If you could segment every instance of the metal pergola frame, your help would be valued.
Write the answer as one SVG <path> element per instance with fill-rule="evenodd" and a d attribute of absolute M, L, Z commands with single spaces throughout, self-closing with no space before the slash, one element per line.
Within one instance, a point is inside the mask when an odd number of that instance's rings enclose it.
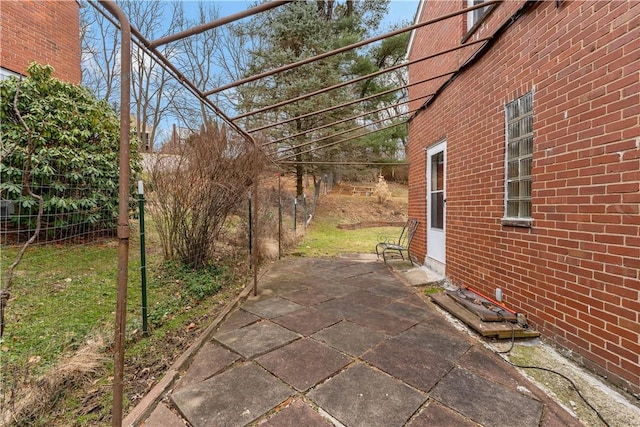
<path fill-rule="evenodd" d="M 501 3 L 503 0 L 489 0 L 480 4 L 380 35 L 258 74 L 215 88 L 201 88 L 192 82 L 168 59 L 158 51 L 158 47 L 286 4 L 293 0 L 272 0 L 238 13 L 203 24 L 178 33 L 150 41 L 131 25 L 126 15 L 113 0 L 98 0 L 101 7 L 114 18 L 110 19 L 94 1 L 88 0 L 90 4 L 106 16 L 121 32 L 121 84 L 120 105 L 119 200 L 117 236 L 119 241 L 118 248 L 117 296 L 115 322 L 112 426 L 122 426 L 123 402 L 124 353 L 129 241 L 129 171 L 130 145 L 129 136 L 130 120 L 131 46 L 132 42 L 147 52 L 151 58 L 167 70 L 190 92 L 248 142 L 252 144 L 273 162 L 279 165 L 304 164 L 363 165 L 367 162 L 332 162 L 294 161 L 288 160 L 299 154 L 311 152 L 333 146 L 395 126 L 406 124 L 407 120 L 379 128 L 290 155 L 274 157 L 264 152 L 263 147 L 361 117 L 381 111 L 375 110 L 345 119 L 279 140 L 258 144 L 251 134 L 301 118 L 325 113 L 329 111 L 351 105 L 418 84 L 456 75 L 464 65 L 456 70 L 380 93 L 270 124 L 246 130 L 237 121 L 241 119 L 364 80 L 429 59 L 437 57 L 478 44 L 479 48 L 470 55 L 469 60 L 486 45 L 492 41 L 491 37 L 472 41 L 428 56 L 399 64 L 367 75 L 252 111 L 231 117 L 209 99 L 211 95 L 282 72 L 429 25 L 481 8 Z M 257 251 L 254 251 L 253 269 L 254 277 L 253 293 L 257 292 Z M 435 94 L 430 94 L 420 98 L 432 99 Z M 350 129 L 344 133 L 352 132 L 364 127 Z M 257 203 L 258 197 L 253 197 L 253 204 Z M 310 145 L 321 140 L 316 140 L 305 144 Z M 438 91 L 447 85 L 446 81 Z M 397 117 L 409 114 L 405 112 Z M 384 163 L 372 163 L 379 166 Z"/>

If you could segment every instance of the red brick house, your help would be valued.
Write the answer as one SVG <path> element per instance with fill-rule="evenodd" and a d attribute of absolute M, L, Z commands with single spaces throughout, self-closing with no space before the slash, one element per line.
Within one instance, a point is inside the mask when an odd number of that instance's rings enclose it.
<path fill-rule="evenodd" d="M 442 271 L 454 283 L 469 284 L 492 296 L 499 287 L 507 305 L 526 314 L 531 324 L 551 342 L 611 382 L 633 392 L 640 394 L 640 1 L 558 1 L 530 2 L 513 0 L 486 7 L 481 11 L 461 15 L 413 31 L 408 54 L 410 61 L 486 37 L 490 40 L 409 66 L 410 83 L 450 72 L 447 76 L 410 87 L 410 99 L 433 93 L 432 97 L 411 102 L 411 109 L 418 109 L 409 121 L 409 215 L 421 221 L 410 251 L 418 261 Z M 481 2 L 477 0 L 421 1 L 416 22 L 432 19 Z"/>
<path fill-rule="evenodd" d="M 80 66 L 81 56 L 80 50 L 79 3 L 74 0 L 57 1 L 45 0 L 25 0 L 17 1 L 0 1 L 0 76 L 9 75 L 25 75 L 29 63 L 33 61 L 51 65 L 55 68 L 54 76 L 68 82 L 79 84 L 81 79 L 81 70 Z"/>

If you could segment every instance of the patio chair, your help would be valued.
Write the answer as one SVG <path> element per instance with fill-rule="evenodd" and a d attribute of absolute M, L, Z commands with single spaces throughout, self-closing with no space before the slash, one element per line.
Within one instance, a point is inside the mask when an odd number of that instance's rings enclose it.
<path fill-rule="evenodd" d="M 382 255 L 385 265 L 387 261 L 387 251 L 398 253 L 403 260 L 405 259 L 403 252 L 406 252 L 408 260 L 412 262 L 409 251 L 410 245 L 419 223 L 417 219 L 409 218 L 403 227 L 403 228 L 397 241 L 391 241 L 389 240 L 377 243 L 376 248 L 376 254 L 379 260 L 380 255 Z"/>

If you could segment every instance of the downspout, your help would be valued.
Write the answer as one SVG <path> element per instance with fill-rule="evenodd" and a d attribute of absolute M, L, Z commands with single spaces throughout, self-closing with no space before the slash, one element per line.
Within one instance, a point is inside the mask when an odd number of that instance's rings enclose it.
<path fill-rule="evenodd" d="M 459 75 L 472 66 L 488 52 L 499 39 L 517 20 L 531 9 L 535 5 L 540 2 L 537 0 L 527 0 L 510 18 L 504 22 L 484 44 L 444 83 L 439 87 L 431 98 L 430 98 L 409 117 L 407 121 L 409 123 L 422 111 L 427 109 L 437 98 Z"/>
<path fill-rule="evenodd" d="M 126 321 L 126 297 L 127 293 L 129 238 L 130 233 L 129 222 L 130 144 L 129 136 L 130 128 L 130 90 L 131 68 L 131 29 L 129 21 L 123 11 L 111 0 L 100 0 L 101 4 L 120 21 L 121 35 L 121 83 L 120 106 L 120 138 L 119 161 L 119 207 L 117 235 L 119 241 L 118 250 L 117 293 L 114 344 L 114 370 L 112 416 L 112 427 L 122 427 L 123 403 L 124 353 L 124 345 Z"/>

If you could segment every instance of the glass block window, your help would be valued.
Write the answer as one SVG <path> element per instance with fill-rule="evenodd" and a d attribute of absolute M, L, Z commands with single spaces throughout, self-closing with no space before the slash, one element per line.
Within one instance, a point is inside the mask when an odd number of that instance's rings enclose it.
<path fill-rule="evenodd" d="M 510 218 L 521 218 L 530 219 L 532 210 L 531 205 L 531 182 L 533 147 L 533 93 L 529 93 L 505 105 L 506 125 L 506 169 L 505 188 L 506 208 L 505 217 Z"/>

